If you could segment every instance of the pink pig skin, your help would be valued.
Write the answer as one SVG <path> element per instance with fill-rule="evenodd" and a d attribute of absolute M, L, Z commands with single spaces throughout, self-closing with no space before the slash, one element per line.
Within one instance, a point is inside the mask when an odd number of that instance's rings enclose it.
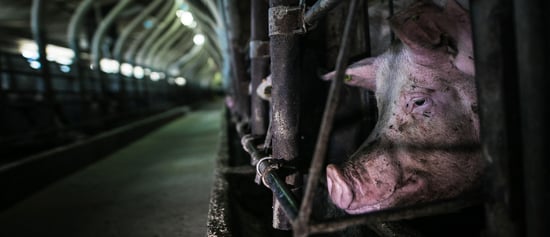
<path fill-rule="evenodd" d="M 365 59 L 349 67 L 346 72 L 351 78 L 347 83 L 376 91 L 379 119 L 373 131 L 359 150 L 340 166 L 329 164 L 326 170 L 328 191 L 333 203 L 353 215 L 393 207 L 455 197 L 475 190 L 478 186 L 486 164 L 481 155 L 479 139 L 479 124 L 475 86 L 470 24 L 467 12 L 454 1 L 450 0 L 444 9 L 429 3 L 416 3 L 393 17 L 390 22 L 394 31 L 403 44 L 394 47 L 378 57 Z M 327 74 L 324 78 L 329 78 L 334 74 Z"/>

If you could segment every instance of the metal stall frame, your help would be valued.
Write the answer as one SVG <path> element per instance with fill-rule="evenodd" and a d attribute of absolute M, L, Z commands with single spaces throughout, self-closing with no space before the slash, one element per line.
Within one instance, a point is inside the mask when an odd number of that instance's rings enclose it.
<path fill-rule="evenodd" d="M 523 203 L 521 195 L 516 193 L 522 191 L 524 180 L 512 180 L 510 176 L 519 175 L 512 167 L 518 165 L 522 167 L 521 160 L 511 160 L 512 155 L 521 155 L 521 148 L 508 148 L 519 138 L 513 137 L 520 129 L 511 129 L 509 125 L 519 121 L 505 105 L 520 96 L 513 88 L 517 74 L 515 57 L 504 57 L 505 49 L 515 50 L 514 32 L 503 29 L 513 24 L 512 0 L 471 1 L 470 6 L 476 62 L 476 77 L 479 102 L 483 156 L 492 164 L 485 184 L 490 193 L 476 194 L 462 197 L 406 207 L 385 210 L 331 220 L 311 220 L 311 203 L 323 164 L 325 144 L 332 125 L 332 118 L 338 99 L 338 92 L 341 85 L 347 60 L 347 44 L 358 0 L 352 0 L 340 49 L 336 69 L 336 78 L 332 83 L 314 156 L 309 172 L 309 177 L 300 209 L 291 190 L 277 174 L 277 169 L 283 166 L 280 159 L 294 156 L 274 151 L 273 157 L 265 157 L 264 151 L 260 150 L 253 135 L 246 134 L 243 123 L 236 123 L 244 150 L 250 154 L 252 163 L 256 163 L 257 172 L 263 183 L 271 189 L 292 226 L 294 236 L 300 237 L 337 231 L 355 225 L 366 224 L 380 236 L 419 236 L 415 231 L 397 221 L 450 213 L 484 203 L 486 210 L 487 236 L 520 236 L 526 232 L 520 208 Z M 279 15 L 282 27 L 270 21 L 270 31 L 286 27 L 287 32 L 300 32 L 296 25 L 308 26 L 336 5 L 340 1 L 320 0 L 300 17 Z M 278 93 L 276 87 L 289 87 L 294 81 L 276 82 L 280 80 L 296 79 L 294 76 L 279 76 L 279 65 L 297 65 L 292 62 L 280 62 L 289 59 L 288 55 L 276 53 L 283 47 L 271 34 L 271 48 L 273 87 L 274 91 L 272 100 L 277 104 Z M 544 228 L 537 216 L 548 216 L 548 213 L 538 212 L 529 205 L 533 229 L 528 236 L 541 236 L 549 228 Z M 281 107 L 273 105 L 272 127 L 284 115 L 292 114 L 287 106 L 282 108 L 284 113 L 280 113 Z M 273 133 L 275 141 L 283 136 L 288 144 L 292 143 L 292 129 L 284 127 L 285 134 L 277 134 L 277 127 Z M 234 167 L 223 171 L 229 173 L 247 173 L 252 171 L 243 167 Z M 535 26 L 541 28 L 542 23 L 529 28 L 516 16 L 516 24 L 524 26 L 516 31 L 534 30 Z M 525 184 L 530 193 L 542 193 L 534 186 L 541 187 L 542 180 L 535 184 Z M 541 170 L 534 167 L 536 159 L 525 161 L 526 170 Z M 533 90 L 532 85 L 523 83 L 523 98 Z M 277 1 L 270 1 L 270 14 L 277 14 L 275 7 L 281 7 Z M 298 19 L 298 23 L 292 26 L 284 25 L 284 18 Z M 517 10 L 516 14 L 525 17 L 524 11 L 534 11 L 526 3 L 523 10 Z M 532 75 L 527 65 L 519 63 L 520 67 L 524 75 Z M 292 14 L 298 7 L 283 6 L 285 14 Z M 288 229 L 279 223 L 275 214 L 274 226 L 283 229 Z M 539 68 L 535 76 L 543 77 L 543 69 Z M 292 145 L 287 145 L 285 152 L 294 152 Z M 389 0 L 390 13 L 393 13 L 393 1 Z M 541 198 L 532 198 L 534 203 L 541 202 Z M 541 113 L 536 113 L 537 120 L 543 117 Z M 293 122 L 292 118 L 287 118 L 284 123 Z M 537 158 L 541 153 L 531 152 Z M 541 41 L 535 40 L 536 45 L 542 45 Z M 532 131 L 534 127 L 523 125 Z M 285 48 L 285 53 L 293 49 Z M 524 54 L 524 58 L 532 54 Z M 505 96 L 508 100 L 502 101 Z"/>

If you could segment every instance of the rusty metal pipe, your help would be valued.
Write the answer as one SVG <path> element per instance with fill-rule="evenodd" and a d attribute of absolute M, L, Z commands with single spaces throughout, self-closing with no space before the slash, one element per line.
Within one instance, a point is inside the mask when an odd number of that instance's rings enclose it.
<path fill-rule="evenodd" d="M 253 135 L 261 136 L 265 136 L 267 131 L 268 113 L 267 103 L 263 100 L 255 93 L 256 89 L 262 81 L 269 73 L 269 39 L 267 25 L 268 27 L 268 18 L 267 14 L 268 10 L 268 4 L 263 0 L 251 0 L 251 38 L 250 47 L 251 69 L 250 68 L 252 92 L 251 95 L 251 120 L 250 118 L 251 131 Z"/>
<path fill-rule="evenodd" d="M 300 36 L 295 32 L 296 18 L 299 13 L 298 0 L 269 0 L 269 26 L 272 86 L 272 98 L 271 109 L 272 113 L 271 117 L 273 134 L 272 145 L 274 158 L 289 161 L 296 160 L 299 156 L 298 144 L 299 122 L 299 113 L 301 105 L 299 91 L 300 80 L 299 43 Z M 276 200 L 273 210 L 273 227 L 277 229 L 291 229 L 291 224 L 284 214 L 280 204 Z M 296 172 L 286 177 L 286 183 L 298 192 L 302 184 L 301 176 Z"/>

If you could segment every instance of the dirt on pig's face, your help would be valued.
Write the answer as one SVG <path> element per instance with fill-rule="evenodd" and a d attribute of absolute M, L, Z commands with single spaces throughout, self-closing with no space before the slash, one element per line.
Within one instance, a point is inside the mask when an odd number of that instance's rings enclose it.
<path fill-rule="evenodd" d="M 352 214 L 363 213 L 386 208 L 455 197 L 475 189 L 478 185 L 485 163 L 480 154 L 478 119 L 474 77 L 458 69 L 450 61 L 440 60 L 424 66 L 415 61 L 411 51 L 404 46 L 398 46 L 377 59 L 376 90 L 379 119 L 371 135 L 356 153 L 340 167 L 331 164 L 327 168 L 328 190 L 333 202 L 339 207 Z"/>

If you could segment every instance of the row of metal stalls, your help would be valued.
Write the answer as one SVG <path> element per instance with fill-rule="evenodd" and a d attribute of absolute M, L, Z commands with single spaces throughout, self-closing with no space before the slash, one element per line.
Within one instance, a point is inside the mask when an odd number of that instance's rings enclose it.
<path fill-rule="evenodd" d="M 228 108 L 226 129 L 223 133 L 215 184 L 213 189 L 209 217 L 209 236 L 324 236 L 336 232 L 348 237 L 354 229 L 371 229 L 365 233 L 381 236 L 547 236 L 550 232 L 548 224 L 550 194 L 548 150 L 548 109 L 548 88 L 550 38 L 549 5 L 546 1 L 502 0 L 469 1 L 473 29 L 477 86 L 481 123 L 482 149 L 484 158 L 490 162 L 482 193 L 470 199 L 457 199 L 406 208 L 380 211 L 361 215 L 333 215 L 329 218 L 315 213 L 328 207 L 317 200 L 326 185 L 321 176 L 326 163 L 327 143 L 331 141 L 330 132 L 356 118 L 362 119 L 362 135 L 367 134 L 377 118 L 371 94 L 341 85 L 346 65 L 370 54 L 369 24 L 368 6 L 381 1 L 284 0 L 254 1 L 218 0 L 226 34 L 220 34 L 228 46 L 223 48 Z M 253 93 L 269 74 L 272 80 L 271 101 L 266 102 Z M 330 84 L 319 81 L 318 74 L 336 69 L 336 79 Z M 389 15 L 393 13 L 394 0 L 385 1 Z M 446 223 L 454 223 L 449 228 L 437 220 L 452 216 Z M 350 147 L 358 146 L 357 142 L 349 140 Z M 346 114 L 342 107 L 352 108 Z M 339 96 L 344 89 L 346 96 Z"/>
<path fill-rule="evenodd" d="M 1 1 L 2 12 L 0 30 L 4 34 L 0 46 L 0 114 L 0 164 L 9 163 L 44 150 L 82 140 L 88 137 L 169 109 L 198 101 L 212 91 L 221 91 L 221 76 L 218 72 L 221 64 L 221 56 L 214 24 L 217 12 L 214 3 L 207 1 L 160 0 L 150 1 L 127 0 L 119 1 L 106 0 L 102 1 L 83 0 L 56 1 L 9 1 Z"/>

